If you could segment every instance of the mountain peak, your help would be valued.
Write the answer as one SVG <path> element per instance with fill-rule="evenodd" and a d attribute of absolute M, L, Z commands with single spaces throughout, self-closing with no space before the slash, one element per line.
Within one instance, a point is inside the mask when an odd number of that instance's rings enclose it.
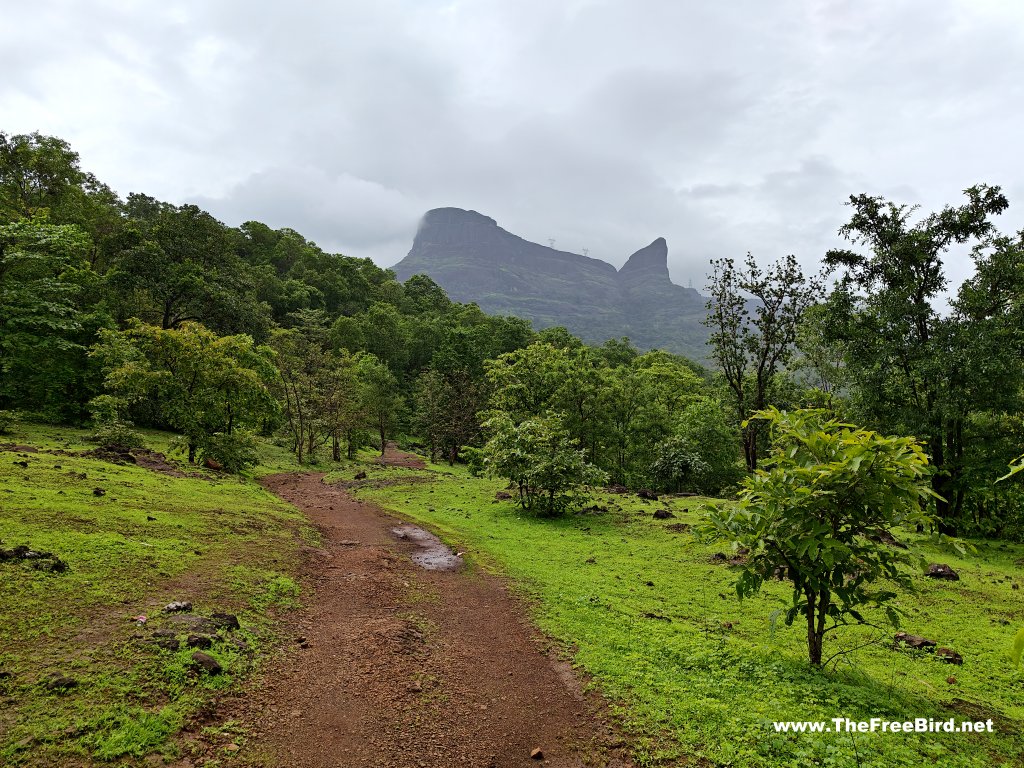
<path fill-rule="evenodd" d="M 408 255 L 392 268 L 402 282 L 415 274 L 428 274 L 456 301 L 477 303 L 485 312 L 523 317 L 539 328 L 562 325 L 588 342 L 600 343 L 608 339 L 628 336 L 640 349 L 663 348 L 699 359 L 704 358 L 707 330 L 701 322 L 706 316 L 705 300 L 695 291 L 671 283 L 668 269 L 666 240 L 660 237 L 631 255 L 621 269 L 599 259 L 534 243 L 503 229 L 494 220 L 475 211 L 453 208 L 436 208 L 425 213 Z"/>
<path fill-rule="evenodd" d="M 622 267 L 618 271 L 621 277 L 634 277 L 647 276 L 664 277 L 665 280 L 669 280 L 669 273 L 667 263 L 668 248 L 666 240 L 662 237 L 658 237 L 653 242 L 633 253 Z"/>

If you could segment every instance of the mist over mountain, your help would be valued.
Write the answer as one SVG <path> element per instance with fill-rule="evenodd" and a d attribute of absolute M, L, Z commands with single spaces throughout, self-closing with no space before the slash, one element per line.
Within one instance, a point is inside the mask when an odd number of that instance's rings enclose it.
<path fill-rule="evenodd" d="M 668 243 L 660 237 L 631 255 L 620 269 L 598 259 L 530 242 L 499 227 L 495 220 L 477 212 L 454 208 L 437 208 L 424 214 L 409 254 L 392 268 L 403 282 L 414 274 L 426 274 L 443 287 L 454 301 L 476 303 L 487 313 L 512 315 L 531 320 L 537 329 L 561 325 L 586 341 L 595 343 L 626 336 L 641 350 L 660 348 L 699 360 L 706 359 L 708 329 L 703 326 L 706 299 L 695 290 L 671 283 L 667 263 Z"/>

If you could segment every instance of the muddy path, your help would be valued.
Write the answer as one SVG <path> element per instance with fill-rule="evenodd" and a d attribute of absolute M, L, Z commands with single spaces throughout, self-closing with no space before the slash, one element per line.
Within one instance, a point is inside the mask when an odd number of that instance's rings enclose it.
<path fill-rule="evenodd" d="M 260 688 L 240 702 L 238 716 L 250 727 L 250 737 L 241 755 L 258 764 L 312 768 L 332 766 L 395 768 L 549 766 L 629 766 L 621 752 L 621 740 L 608 725 L 602 700 L 582 693 L 570 668 L 547 654 L 544 639 L 526 622 L 524 606 L 511 596 L 499 579 L 456 563 L 454 570 L 425 570 L 411 561 L 424 544 L 397 520 L 374 505 L 355 500 L 341 487 L 325 485 L 319 475 L 278 475 L 264 479 L 265 487 L 303 510 L 324 534 L 323 548 L 309 555 L 307 582 L 314 588 L 294 626 L 295 646 L 266 670 Z M 539 747 L 544 757 L 530 758 Z"/>

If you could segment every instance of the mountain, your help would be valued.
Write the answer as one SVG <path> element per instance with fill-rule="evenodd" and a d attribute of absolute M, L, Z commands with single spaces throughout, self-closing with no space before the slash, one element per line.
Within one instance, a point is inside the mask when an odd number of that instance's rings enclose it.
<path fill-rule="evenodd" d="M 532 243 L 499 227 L 495 220 L 479 213 L 456 208 L 441 208 L 428 211 L 422 219 L 409 254 L 392 268 L 403 282 L 414 274 L 426 274 L 443 287 L 454 301 L 477 303 L 486 313 L 518 316 L 532 321 L 537 329 L 561 325 L 588 342 L 597 343 L 626 335 L 641 350 L 659 348 L 704 361 L 708 329 L 700 323 L 706 314 L 706 299 L 693 289 L 672 284 L 667 265 L 667 242 L 661 237 L 632 254 L 619 271 L 605 261 Z"/>

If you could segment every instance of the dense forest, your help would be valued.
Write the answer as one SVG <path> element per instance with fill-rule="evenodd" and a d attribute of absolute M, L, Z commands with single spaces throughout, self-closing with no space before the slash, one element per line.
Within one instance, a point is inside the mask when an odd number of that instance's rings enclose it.
<path fill-rule="evenodd" d="M 573 489 L 583 483 L 720 494 L 729 492 L 769 451 L 764 409 L 821 408 L 837 419 L 920 440 L 928 453 L 940 527 L 947 533 L 1024 538 L 1024 497 L 1017 477 L 997 484 L 1024 446 L 1024 233 L 1001 235 L 993 221 L 1009 204 L 998 187 L 972 187 L 963 203 L 918 218 L 915 208 L 864 195 L 850 197 L 850 220 L 841 231 L 852 247 L 824 255 L 822 275 L 804 275 L 792 256 L 768 266 L 725 259 L 712 264 L 708 321 L 715 371 L 664 351 L 638 351 L 625 338 L 590 347 L 559 327 L 536 333 L 525 320 L 485 315 L 476 305 L 453 303 L 432 280 L 417 274 L 403 283 L 369 260 L 328 253 L 296 232 L 251 221 L 233 229 L 194 205 L 172 205 L 138 193 L 123 198 L 81 167 L 77 153 L 58 137 L 0 134 L 0 429 L 17 419 L 93 425 L 99 442 L 129 446 L 141 440 L 136 428 L 163 428 L 179 433 L 188 459 L 238 471 L 253 463 L 256 440 L 271 439 L 291 448 L 302 463 L 338 460 L 364 446 L 399 441 L 441 459 L 495 471 L 518 485 L 523 505 L 556 515 L 574 502 Z M 951 254 L 971 253 L 975 273 L 960 286 L 949 286 L 942 263 Z"/>

